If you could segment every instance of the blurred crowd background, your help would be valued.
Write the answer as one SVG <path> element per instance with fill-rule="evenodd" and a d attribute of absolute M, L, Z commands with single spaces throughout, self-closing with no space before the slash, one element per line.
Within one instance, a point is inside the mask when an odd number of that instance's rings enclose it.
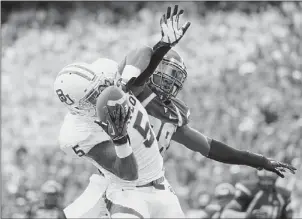
<path fill-rule="evenodd" d="M 174 5 L 174 2 L 2 2 L 1 16 L 2 28 L 1 102 L 2 140 L 1 166 L 2 170 L 2 217 L 15 217 L 24 210 L 28 203 L 39 199 L 39 188 L 47 179 L 55 179 L 64 186 L 64 207 L 80 194 L 88 184 L 89 176 L 97 171 L 93 166 L 78 160 L 72 160 L 59 150 L 57 139 L 60 126 L 66 111 L 53 93 L 53 82 L 58 71 L 64 66 L 76 61 L 92 62 L 99 57 L 108 57 L 119 62 L 127 52 L 140 44 L 154 45 L 160 38 L 159 19 L 169 5 Z M 179 2 L 180 7 L 185 8 L 185 16 L 192 24 L 185 36 L 175 48 L 183 57 L 188 69 L 188 79 L 180 96 L 191 109 L 191 125 L 209 136 L 223 141 L 236 148 L 250 150 L 294 165 L 298 170 L 295 176 L 288 175 L 277 183 L 293 191 L 294 218 L 302 217 L 302 176 L 301 172 L 302 138 L 302 43 L 302 2 Z M 254 169 L 248 167 L 225 165 L 205 158 L 177 144 L 173 144 L 167 153 L 166 162 L 166 170 L 167 176 L 181 201 L 183 209 L 186 213 L 201 208 L 211 199 L 215 186 L 222 182 L 234 183 L 239 180 L 253 178 Z"/>

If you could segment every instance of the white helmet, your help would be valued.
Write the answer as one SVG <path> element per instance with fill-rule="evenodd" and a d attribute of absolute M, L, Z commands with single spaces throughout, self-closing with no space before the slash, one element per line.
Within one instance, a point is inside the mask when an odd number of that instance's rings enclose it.
<path fill-rule="evenodd" d="M 83 63 L 76 63 L 68 65 L 61 70 L 58 74 L 54 83 L 54 90 L 58 96 L 61 102 L 65 104 L 68 108 L 72 114 L 76 114 L 88 116 L 96 116 L 96 111 L 95 107 L 97 98 L 101 92 L 106 87 L 114 84 L 116 79 L 117 74 L 118 64 L 114 61 L 109 59 L 101 58 L 91 64 Z"/>

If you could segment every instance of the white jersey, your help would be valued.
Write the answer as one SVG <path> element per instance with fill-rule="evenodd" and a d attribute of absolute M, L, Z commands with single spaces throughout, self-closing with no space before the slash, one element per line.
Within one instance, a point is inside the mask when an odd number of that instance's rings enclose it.
<path fill-rule="evenodd" d="M 121 179 L 103 168 L 90 158 L 84 155 L 87 153 L 97 144 L 110 140 L 110 138 L 104 130 L 93 121 L 97 118 L 88 118 L 83 116 L 68 114 L 66 116 L 60 132 L 59 140 L 61 149 L 67 153 L 77 157 L 83 158 L 88 160 L 104 172 L 106 178 L 110 180 L 110 186 L 116 186 L 127 185 L 131 186 L 136 185 L 142 185 L 151 181 L 155 180 L 164 175 L 163 170 L 163 160 L 158 149 L 158 143 L 149 122 L 148 114 L 139 101 L 132 95 L 126 94 L 129 99 L 130 104 L 133 111 L 128 129 L 128 134 L 133 152 L 138 164 L 138 180 L 129 182 Z"/>

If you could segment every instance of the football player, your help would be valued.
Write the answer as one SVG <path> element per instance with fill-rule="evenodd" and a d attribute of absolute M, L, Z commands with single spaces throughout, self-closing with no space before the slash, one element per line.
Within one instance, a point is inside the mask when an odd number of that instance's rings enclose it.
<path fill-rule="evenodd" d="M 274 172 L 283 178 L 282 172 L 287 168 L 294 174 L 295 167 L 272 160 L 270 160 L 263 156 L 249 152 L 237 150 L 228 146 L 221 142 L 212 139 L 203 135 L 188 125 L 190 112 L 186 105 L 175 97 L 182 88 L 187 76 L 186 68 L 181 57 L 174 50 L 170 50 L 161 62 L 149 81 L 146 86 L 136 86 L 133 82 L 136 77 L 140 77 L 140 74 L 145 74 L 150 72 L 153 67 L 149 65 L 146 70 L 142 73 L 142 68 L 131 64 L 138 60 L 143 62 L 147 48 L 138 49 L 128 54 L 119 66 L 119 72 L 123 72 L 122 75 L 121 84 L 126 84 L 126 88 L 131 90 L 146 109 L 149 115 L 149 120 L 159 144 L 159 151 L 163 154 L 169 147 L 171 140 L 175 141 L 182 144 L 192 150 L 198 152 L 207 157 L 224 163 L 233 164 L 239 164 L 248 165 L 257 168 L 264 168 Z"/>
<path fill-rule="evenodd" d="M 27 214 L 27 218 L 48 218 L 59 219 L 66 218 L 61 205 L 63 193 L 62 195 L 62 187 L 59 183 L 55 182 L 57 181 L 49 180 L 42 185 L 41 190 L 43 198 L 44 199 L 42 203 L 35 204 L 28 210 Z"/>
<path fill-rule="evenodd" d="M 291 205 L 291 192 L 283 187 L 276 186 L 277 175 L 276 175 L 271 172 L 265 171 L 257 171 L 257 176 L 258 176 L 256 181 L 240 182 L 236 184 L 236 190 L 234 199 L 227 205 L 222 214 L 222 218 L 246 218 L 287 219 L 291 219 L 293 215 L 293 211 Z"/>
<path fill-rule="evenodd" d="M 176 97 L 178 93 L 182 88 L 187 76 L 186 66 L 178 53 L 174 50 L 170 50 L 163 59 L 155 71 L 151 76 L 149 81 L 146 86 L 139 87 L 130 85 L 129 89 L 133 90 L 139 100 L 146 109 L 149 115 L 152 126 L 157 138 L 160 143 L 160 152 L 162 153 L 168 149 L 171 141 L 172 140 L 181 144 L 193 151 L 201 153 L 203 156 L 223 163 L 250 166 L 259 169 L 264 169 L 275 173 L 283 178 L 284 176 L 282 172 L 288 170 L 294 173 L 296 169 L 290 165 L 266 158 L 265 156 L 246 151 L 238 150 L 227 145 L 219 141 L 206 136 L 201 133 L 189 125 L 189 119 L 190 111 L 186 105 Z M 121 75 L 125 81 L 132 81 L 137 75 Z"/>
<path fill-rule="evenodd" d="M 114 85 L 114 81 L 119 77 L 117 70 L 117 63 L 108 59 L 100 59 L 93 64 L 77 63 L 66 66 L 59 73 L 54 84 L 55 91 L 60 100 L 70 111 L 66 116 L 60 131 L 59 141 L 61 149 L 67 153 L 88 160 L 104 173 L 105 177 L 109 182 L 106 193 L 111 218 L 123 218 L 176 217 L 184 217 L 176 195 L 171 190 L 169 184 L 164 177 L 163 160 L 158 150 L 158 143 L 149 122 L 148 114 L 137 98 L 131 94 L 121 91 L 123 100 L 127 101 L 127 107 L 118 102 L 113 106 L 116 113 L 113 118 L 107 107 L 107 121 L 97 121 L 97 111 L 103 110 L 96 107 L 97 101 L 106 87 Z M 170 6 L 161 20 L 162 38 L 153 48 L 150 62 L 153 69 L 165 53 L 180 40 L 190 25 L 188 22 L 181 27 L 178 26 L 179 18 L 183 11 L 176 6 L 172 13 Z M 142 77 L 137 77 L 133 84 L 142 84 L 147 74 Z M 114 128 L 114 132 L 108 131 L 108 127 Z"/>

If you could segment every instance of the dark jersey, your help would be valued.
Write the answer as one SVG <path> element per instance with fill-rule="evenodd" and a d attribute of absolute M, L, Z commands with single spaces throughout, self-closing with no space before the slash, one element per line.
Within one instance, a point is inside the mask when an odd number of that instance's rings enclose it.
<path fill-rule="evenodd" d="M 176 132 L 177 128 L 184 126 L 188 123 L 190 113 L 189 109 L 183 102 L 176 98 L 173 98 L 169 104 L 164 104 L 158 97 L 155 93 L 153 93 L 149 87 L 145 86 L 144 90 L 136 97 L 142 104 L 145 108 L 149 116 L 150 123 L 155 133 L 157 139 L 159 143 L 159 149 L 162 155 L 169 147 L 172 136 Z"/>
<path fill-rule="evenodd" d="M 236 190 L 235 197 L 227 207 L 228 209 L 232 209 L 238 211 L 250 213 L 254 210 L 262 210 L 266 212 L 267 218 L 278 219 L 287 219 L 292 217 L 292 210 L 290 204 L 290 197 L 291 193 L 287 189 L 279 187 L 272 188 L 271 190 L 265 190 L 260 188 L 258 182 L 244 182 L 236 184 Z"/>
<path fill-rule="evenodd" d="M 50 208 L 47 207 L 42 204 L 36 204 L 32 206 L 31 206 L 27 214 L 28 216 L 28 218 L 43 218 L 60 219 L 64 219 L 66 218 L 64 213 L 63 210 L 58 207 L 54 207 Z"/>

